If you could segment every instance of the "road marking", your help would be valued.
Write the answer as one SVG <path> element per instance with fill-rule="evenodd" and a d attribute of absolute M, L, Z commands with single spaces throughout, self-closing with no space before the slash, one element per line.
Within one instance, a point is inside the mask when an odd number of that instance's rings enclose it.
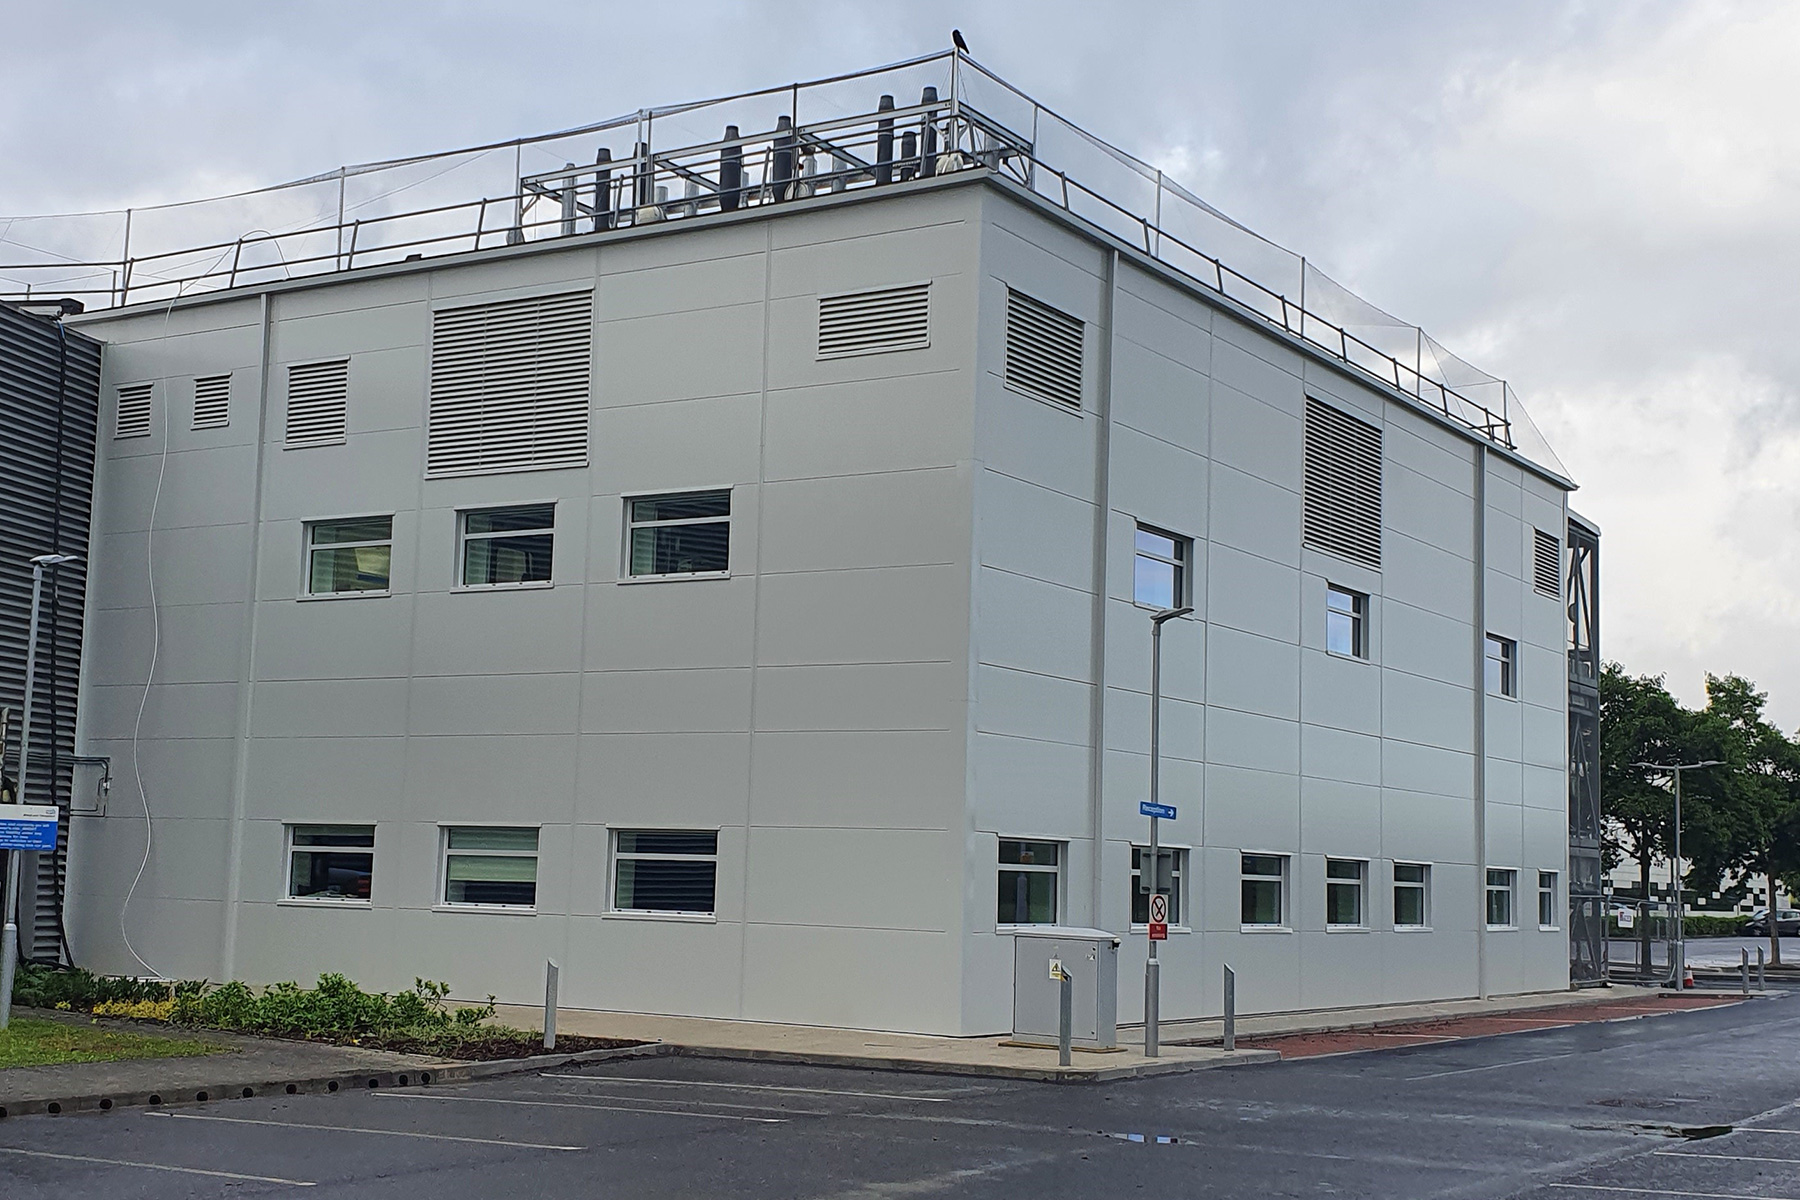
<path fill-rule="evenodd" d="M 46 1159 L 155 1170 L 245 1181 L 265 1182 L 302 1187 L 316 1186 L 316 1182 L 162 1164 L 79 1155 L 66 1154 L 9 1147 L 0 1147 L 0 1152 Z"/>
<path fill-rule="evenodd" d="M 1577 1052 L 1568 1053 L 1531 1058 L 1475 1067 L 1458 1069 L 1415 1076 L 1406 1077 L 1406 1081 L 1421 1081 L 1472 1073 L 1556 1060 L 1574 1056 Z"/>
<path fill-rule="evenodd" d="M 555 1145 L 485 1138 L 432 1134 L 409 1131 L 335 1126 L 320 1124 L 229 1117 L 188 1113 L 154 1112 L 146 1115 L 170 1119 L 203 1121 L 348 1133 L 403 1137 L 416 1139 L 560 1151 L 583 1151 L 585 1146 Z"/>
<path fill-rule="evenodd" d="M 1730 1155 L 1709 1153 L 1665 1150 L 1652 1152 L 1660 1156 L 1691 1157 L 1716 1160 L 1792 1164 L 1800 1164 L 1800 1159 L 1764 1157 L 1744 1155 Z"/>
<path fill-rule="evenodd" d="M 639 1105 L 608 1105 L 482 1097 L 390 1092 L 377 1092 L 375 1098 L 401 1100 L 481 1103 L 612 1111 L 639 1114 L 684 1116 L 715 1120 L 741 1121 L 755 1123 L 786 1123 L 787 1118 L 756 1117 L 681 1110 L 646 1108 Z M 793 1114 L 805 1116 L 827 1116 L 833 1114 L 805 1112 Z M 546 1147 L 562 1149 L 580 1149 L 572 1147 Z"/>
<path fill-rule="evenodd" d="M 1734 1132 L 1786 1135 L 1800 1135 L 1800 1129 L 1772 1128 L 1762 1128 L 1738 1126 L 1734 1128 Z"/>
<path fill-rule="evenodd" d="M 950 1097 L 915 1094 L 880 1093 L 786 1086 L 700 1081 L 646 1079 L 598 1075 L 572 1075 L 540 1072 L 540 1078 L 566 1080 L 574 1082 L 602 1082 L 608 1084 L 673 1087 L 698 1087 L 769 1092 L 915 1101 L 925 1103 L 952 1103 L 957 1097 Z M 969 1089 L 964 1095 L 984 1094 L 985 1089 Z"/>
<path fill-rule="evenodd" d="M 1796 1200 L 1796 1198 L 1734 1193 L 1717 1193 L 1673 1190 L 1652 1185 L 1641 1187 L 1631 1187 L 1553 1182 L 1546 1186 L 1554 1188 L 1636 1194 L 1643 1195 L 1686 1197 L 1702 1200 Z"/>
<path fill-rule="evenodd" d="M 648 1110 L 641 1107 L 645 1098 L 637 1096 L 587 1092 L 575 1093 L 520 1089 L 514 1095 L 554 1097 L 565 1102 L 576 1094 L 584 1099 L 620 1102 L 631 1106 L 630 1111 L 670 1111 L 686 1113 L 691 1110 Z M 763 1113 L 778 1111 L 791 1116 L 824 1116 L 839 1115 L 827 1111 L 771 1109 L 769 1104 L 741 1104 L 697 1098 L 685 1101 L 678 1096 L 669 1102 L 681 1102 L 702 1105 L 708 1108 L 718 1108 Z M 474 1099 L 476 1097 L 438 1096 L 445 1099 Z"/>

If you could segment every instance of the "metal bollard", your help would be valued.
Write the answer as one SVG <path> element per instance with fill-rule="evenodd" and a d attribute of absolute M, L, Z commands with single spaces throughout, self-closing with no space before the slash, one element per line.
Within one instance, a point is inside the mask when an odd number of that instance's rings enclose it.
<path fill-rule="evenodd" d="M 1766 990 L 1765 975 L 1765 951 L 1759 946 L 1757 952 L 1756 979 L 1757 990 L 1761 992 Z"/>
<path fill-rule="evenodd" d="M 1059 1028 L 1058 1043 L 1059 1065 L 1066 1067 L 1071 1065 L 1072 1057 L 1072 977 L 1065 967 L 1059 982 Z"/>
<path fill-rule="evenodd" d="M 1750 977 L 1749 954 L 1748 950 L 1741 948 L 1741 993 L 1746 997 L 1750 995 Z"/>
<path fill-rule="evenodd" d="M 1223 1049 L 1228 1052 L 1235 1051 L 1235 972 L 1226 964 L 1223 968 L 1223 1000 L 1224 1006 L 1223 1029 Z"/>
<path fill-rule="evenodd" d="M 556 1024 L 558 1001 L 558 989 L 560 969 L 555 960 L 547 960 L 545 1000 L 543 1030 L 543 1045 L 546 1050 L 554 1050 L 556 1042 Z"/>

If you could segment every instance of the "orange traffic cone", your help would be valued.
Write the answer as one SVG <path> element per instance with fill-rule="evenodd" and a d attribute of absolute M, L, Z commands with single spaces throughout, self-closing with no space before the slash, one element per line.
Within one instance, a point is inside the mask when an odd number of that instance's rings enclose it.
<path fill-rule="evenodd" d="M 1691 969 L 1684 964 L 1684 975 L 1682 987 L 1686 989 L 1692 989 L 1696 987 L 1695 979 Z"/>

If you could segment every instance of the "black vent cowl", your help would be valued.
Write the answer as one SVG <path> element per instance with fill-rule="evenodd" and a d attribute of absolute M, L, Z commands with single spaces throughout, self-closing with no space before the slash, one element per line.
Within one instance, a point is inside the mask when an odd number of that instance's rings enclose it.
<path fill-rule="evenodd" d="M 1305 421 L 1304 538 L 1309 545 L 1379 571 L 1381 565 L 1382 533 L 1382 430 L 1325 403 L 1308 398 Z"/>

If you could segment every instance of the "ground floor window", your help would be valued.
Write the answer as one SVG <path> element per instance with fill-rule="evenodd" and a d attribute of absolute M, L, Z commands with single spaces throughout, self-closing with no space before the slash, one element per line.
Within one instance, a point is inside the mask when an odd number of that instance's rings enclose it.
<path fill-rule="evenodd" d="M 1183 886 L 1187 870 L 1188 850 L 1166 847 L 1159 847 L 1159 868 L 1156 872 L 1155 887 L 1145 878 L 1143 869 L 1150 857 L 1149 847 L 1133 847 L 1131 858 L 1131 923 L 1144 926 L 1148 921 L 1150 893 L 1160 891 L 1168 896 L 1167 924 L 1182 925 L 1182 902 Z"/>
<path fill-rule="evenodd" d="M 717 831 L 620 831 L 616 834 L 614 862 L 615 879 L 614 909 L 624 911 L 713 915 L 716 909 Z"/>
<path fill-rule="evenodd" d="M 1553 871 L 1538 871 L 1538 922 L 1540 927 L 1548 929 L 1555 928 L 1559 926 L 1558 883 L 1558 873 Z"/>
<path fill-rule="evenodd" d="M 1361 927 L 1365 925 L 1365 899 L 1368 863 L 1360 860 L 1326 859 L 1326 922 L 1329 927 Z"/>
<path fill-rule="evenodd" d="M 1055 924 L 1057 920 L 1063 847 L 1058 842 L 999 839 L 997 923 L 1003 925 Z"/>
<path fill-rule="evenodd" d="M 326 900 L 369 901 L 371 894 L 373 851 L 375 830 L 373 825 L 292 825 L 287 827 L 288 897 Z"/>
<path fill-rule="evenodd" d="M 473 827 L 447 827 L 444 832 L 443 903 L 535 907 L 539 833 L 537 828 Z"/>
<path fill-rule="evenodd" d="M 1284 923 L 1288 857 L 1283 855 L 1245 853 L 1241 855 L 1241 923 L 1246 926 L 1281 927 Z"/>
<path fill-rule="evenodd" d="M 1517 871 L 1508 869 L 1487 869 L 1486 874 L 1486 923 L 1489 928 L 1510 928 L 1515 926 L 1514 907 Z"/>
<path fill-rule="evenodd" d="M 1423 864 L 1395 862 L 1394 867 L 1394 923 L 1396 928 L 1422 928 L 1429 925 L 1430 866 Z"/>

